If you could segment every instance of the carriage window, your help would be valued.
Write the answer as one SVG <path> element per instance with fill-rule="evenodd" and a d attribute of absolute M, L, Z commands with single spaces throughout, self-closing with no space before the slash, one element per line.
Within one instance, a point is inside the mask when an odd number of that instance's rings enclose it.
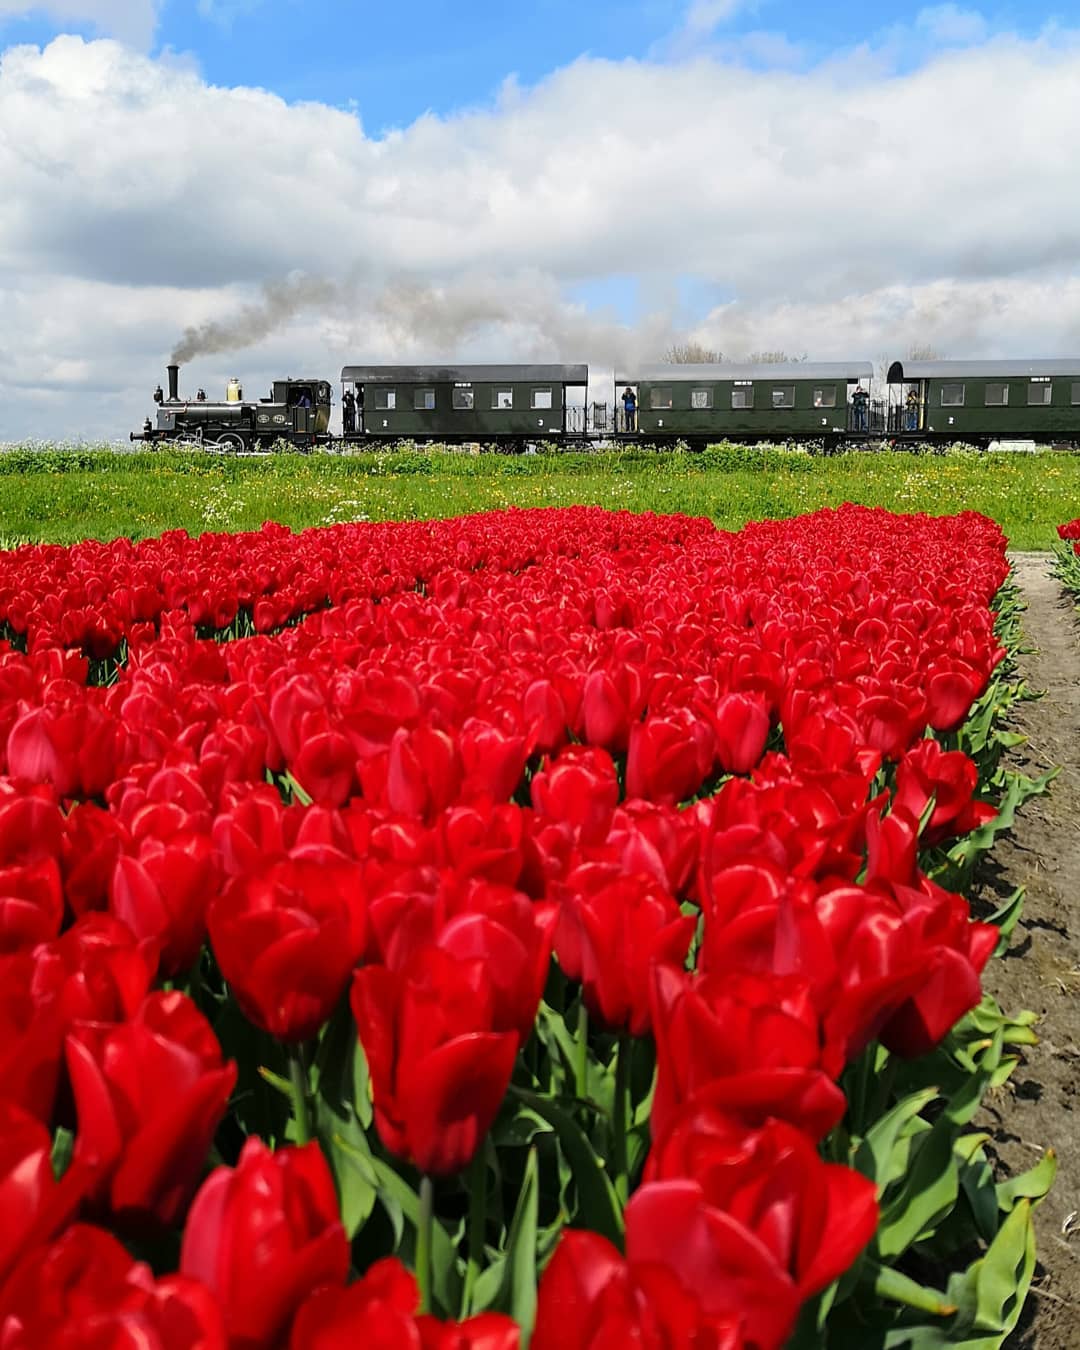
<path fill-rule="evenodd" d="M 549 388 L 540 388 L 532 390 L 531 408 L 540 410 L 552 408 L 552 390 Z"/>
<path fill-rule="evenodd" d="M 963 407 L 965 400 L 965 388 L 963 384 L 948 383 L 941 386 L 940 399 L 940 407 Z"/>
<path fill-rule="evenodd" d="M 374 392 L 374 405 L 377 410 L 396 410 L 396 390 L 392 388 L 378 387 L 377 385 Z"/>
<path fill-rule="evenodd" d="M 753 384 L 733 387 L 731 397 L 731 408 L 736 410 L 753 408 Z"/>
<path fill-rule="evenodd" d="M 710 409 L 713 405 L 713 391 L 710 389 L 691 389 L 691 409 Z"/>
<path fill-rule="evenodd" d="M 836 387 L 831 387 L 815 388 L 813 392 L 813 406 L 816 408 L 835 408 L 837 404 Z"/>
<path fill-rule="evenodd" d="M 1028 405 L 1045 406 L 1051 404 L 1052 390 L 1052 384 L 1048 381 L 1032 381 L 1028 387 Z"/>
<path fill-rule="evenodd" d="M 667 410 L 672 408 L 672 387 L 652 387 L 650 391 L 650 409 L 655 410 Z"/>
<path fill-rule="evenodd" d="M 494 389 L 492 395 L 492 408 L 495 410 L 512 410 L 513 406 L 513 389 Z"/>
<path fill-rule="evenodd" d="M 795 389 L 794 385 L 785 385 L 772 388 L 772 408 L 795 408 Z"/>
<path fill-rule="evenodd" d="M 456 410 L 472 410 L 474 406 L 474 391 L 470 388 L 454 388 L 452 392 L 452 407 Z"/>
<path fill-rule="evenodd" d="M 418 389 L 414 391 L 414 410 L 433 410 L 435 407 L 435 391 L 432 389 Z"/>
<path fill-rule="evenodd" d="M 987 383 L 985 391 L 985 406 L 1006 406 L 1008 402 L 1009 387 L 1007 383 Z"/>
<path fill-rule="evenodd" d="M 1073 382 L 1071 389 L 1071 402 L 1073 406 L 1080 405 L 1080 382 Z"/>

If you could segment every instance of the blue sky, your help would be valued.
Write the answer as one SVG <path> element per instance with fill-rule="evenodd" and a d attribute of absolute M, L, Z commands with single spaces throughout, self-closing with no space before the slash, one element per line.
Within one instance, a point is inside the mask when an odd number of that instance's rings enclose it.
<path fill-rule="evenodd" d="M 919 37 L 918 15 L 954 12 L 956 40 L 997 31 L 1033 33 L 1053 21 L 1072 27 L 1080 16 L 1080 0 L 1063 0 L 1045 9 L 1021 3 L 986 6 L 904 4 L 876 7 L 848 0 L 755 0 L 700 0 L 701 21 L 694 33 L 679 37 L 694 6 L 681 0 L 536 0 L 521 5 L 492 0 L 412 0 L 406 4 L 342 3 L 338 0 L 162 0 L 153 51 L 192 55 L 206 81 L 219 86 L 258 85 L 292 102 L 310 100 L 356 109 L 369 136 L 409 124 L 428 110 L 440 115 L 491 102 L 508 77 L 529 85 L 580 57 L 665 59 L 714 46 L 749 66 L 815 63 L 865 42 L 881 46 L 893 28 L 911 30 L 895 57 L 899 66 L 914 63 L 941 44 L 941 33 Z M 32 12 L 6 17 L 16 0 L 0 3 L 0 48 L 12 42 L 46 43 L 59 32 L 98 36 L 106 26 Z M 79 7 L 56 3 L 54 10 L 59 17 Z"/>

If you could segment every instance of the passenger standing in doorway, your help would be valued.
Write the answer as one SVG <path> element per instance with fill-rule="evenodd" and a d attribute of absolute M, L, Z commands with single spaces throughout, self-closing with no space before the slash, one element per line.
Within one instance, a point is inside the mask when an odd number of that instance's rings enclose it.
<path fill-rule="evenodd" d="M 861 385 L 856 388 L 852 398 L 854 430 L 864 432 L 868 430 L 868 419 L 869 393 Z"/>
<path fill-rule="evenodd" d="M 625 431 L 630 432 L 636 431 L 636 395 L 630 387 L 625 387 L 622 397 L 625 419 Z"/>
<path fill-rule="evenodd" d="M 918 430 L 919 410 L 919 395 L 916 387 L 910 387 L 906 397 L 906 430 L 913 431 Z"/>
<path fill-rule="evenodd" d="M 342 403 L 342 419 L 343 435 L 347 436 L 355 433 L 356 425 L 356 401 L 352 391 L 347 389 L 343 394 Z"/>

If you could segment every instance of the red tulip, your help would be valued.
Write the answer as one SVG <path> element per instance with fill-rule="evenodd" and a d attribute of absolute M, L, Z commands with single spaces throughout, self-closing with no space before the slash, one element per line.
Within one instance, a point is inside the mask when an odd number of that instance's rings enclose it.
<path fill-rule="evenodd" d="M 728 773 L 745 774 L 754 768 L 764 752 L 770 729 L 770 719 L 767 706 L 761 696 L 740 692 L 724 694 L 713 709 L 705 709 L 714 733 L 716 763 L 721 770 Z"/>
<path fill-rule="evenodd" d="M 197 1281 L 177 1275 L 156 1279 L 146 1265 L 136 1262 L 112 1235 L 90 1226 L 72 1226 L 50 1246 L 30 1253 L 0 1293 L 0 1342 L 6 1350 L 178 1350 L 226 1350 L 227 1344 L 220 1311 L 209 1290 Z"/>
<path fill-rule="evenodd" d="M 893 799 L 893 810 L 904 812 L 919 822 L 933 799 L 933 809 L 920 837 L 923 846 L 929 847 L 951 837 L 967 833 L 995 818 L 997 810 L 991 803 L 974 800 L 978 784 L 978 767 L 961 751 L 944 751 L 936 741 L 926 738 L 905 755 L 897 767 L 896 788 Z"/>
<path fill-rule="evenodd" d="M 489 1312 L 479 1314 L 459 1323 L 443 1322 L 432 1316 L 420 1316 L 416 1320 L 422 1350 L 518 1350 L 521 1338 L 521 1329 L 513 1319 L 503 1314 Z"/>
<path fill-rule="evenodd" d="M 519 1043 L 517 1032 L 494 1030 L 497 997 L 483 960 L 458 960 L 437 948 L 422 948 L 399 970 L 368 966 L 355 974 L 350 999 L 370 1071 L 376 1126 L 386 1147 L 427 1173 L 450 1174 L 466 1166 L 489 1130 L 505 1094 Z"/>
<path fill-rule="evenodd" d="M 157 973 L 157 953 L 153 942 L 138 942 L 126 925 L 107 914 L 87 913 L 57 939 L 36 949 L 34 956 L 33 994 L 39 1009 L 54 1009 L 65 1029 L 77 1021 L 105 1023 L 124 1022 L 132 1018 L 143 1001 Z"/>
<path fill-rule="evenodd" d="M 581 719 L 583 723 L 583 740 L 590 745 L 617 752 L 626 750 L 631 726 L 632 716 L 625 697 L 614 678 L 606 671 L 592 671 L 585 681 L 581 707 Z"/>
<path fill-rule="evenodd" d="M 823 1049 L 821 1023 L 807 982 L 798 976 L 721 974 L 689 977 L 674 967 L 654 966 L 651 989 L 653 1030 L 657 1049 L 657 1083 L 651 1119 L 652 1129 L 662 1132 L 679 1106 L 719 1079 L 753 1077 L 762 1093 L 789 1089 L 791 1070 L 813 1075 L 821 1068 Z"/>
<path fill-rule="evenodd" d="M 236 1080 L 236 1065 L 223 1066 L 220 1047 L 208 1022 L 185 995 L 177 992 L 150 994 L 131 1021 L 117 1026 L 79 1023 L 67 1039 L 67 1061 L 79 1118 L 74 1159 L 96 1173 L 98 1200 L 123 1223 L 136 1226 L 153 1221 L 168 1228 L 178 1222 L 198 1184 L 211 1143 Z"/>
<path fill-rule="evenodd" d="M 700 721 L 686 708 L 658 716 L 652 716 L 630 728 L 626 781 L 626 796 L 631 799 L 643 799 L 672 806 L 694 795 L 701 786 L 711 767 L 713 756 L 713 738 L 706 724 Z"/>
<path fill-rule="evenodd" d="M 53 857 L 29 863 L 0 868 L 0 952 L 7 953 L 31 949 L 39 943 L 55 937 L 59 932 L 63 915 L 63 903 L 59 866 Z"/>
<path fill-rule="evenodd" d="M 961 664 L 941 661 L 932 669 L 926 684 L 927 715 L 929 723 L 936 731 L 946 733 L 954 731 L 960 727 L 969 715 L 972 705 L 979 693 L 979 681 L 972 669 Z"/>
<path fill-rule="evenodd" d="M 699 826 L 692 813 L 641 801 L 630 801 L 621 805 L 615 812 L 605 844 L 605 855 L 616 859 L 626 873 L 649 877 L 680 899 L 684 896 L 692 880 L 698 852 Z"/>
<path fill-rule="evenodd" d="M 255 1350 L 274 1346 L 287 1335 L 293 1316 L 311 1290 L 323 1284 L 344 1285 L 349 1266 L 349 1249 L 341 1223 L 333 1178 L 317 1143 L 272 1153 L 254 1136 L 245 1144 L 236 1168 L 218 1167 L 202 1186 L 192 1205 L 183 1234 L 180 1273 L 201 1281 L 215 1295 L 223 1311 L 230 1350 Z"/>
<path fill-rule="evenodd" d="M 290 1344 L 293 1350 L 353 1350 L 359 1337 L 372 1350 L 517 1350 L 521 1330 L 511 1318 L 495 1313 L 482 1314 L 461 1323 L 444 1323 L 431 1316 L 418 1316 L 419 1292 L 415 1278 L 394 1257 L 377 1262 L 363 1277 L 347 1288 L 325 1287 L 313 1293 L 301 1307 L 294 1322 Z"/>
<path fill-rule="evenodd" d="M 881 1038 L 890 1049 L 910 1059 L 930 1052 L 957 1022 L 982 999 L 981 975 L 999 940 L 1001 934 L 995 925 L 971 921 L 968 902 L 923 878 L 918 888 L 896 886 L 891 889 L 903 914 L 903 923 L 913 945 L 919 977 L 908 998 L 896 1009 L 882 1029 Z"/>
<path fill-rule="evenodd" d="M 458 740 L 463 766 L 462 796 L 467 800 L 486 797 L 504 802 L 513 796 L 523 776 L 527 754 L 525 737 L 514 731 L 508 731 L 479 718 L 468 718 L 462 725 Z"/>
<path fill-rule="evenodd" d="M 872 812 L 867 820 L 867 882 L 878 880 L 900 884 L 910 884 L 914 881 L 917 869 L 918 847 L 918 819 L 896 805 L 884 818 Z"/>
<path fill-rule="evenodd" d="M 348 737 L 340 732 L 327 730 L 306 735 L 291 762 L 291 772 L 293 777 L 315 802 L 321 805 L 340 806 L 347 800 L 353 791 L 357 768 L 357 757 L 355 749 Z"/>
<path fill-rule="evenodd" d="M 539 1283 L 536 1321 L 531 1344 L 532 1350 L 598 1350 L 633 1345 L 655 1350 L 687 1346 L 708 1347 L 712 1350 L 744 1350 L 737 1316 L 723 1314 L 713 1317 L 665 1264 L 632 1269 L 607 1240 L 589 1231 L 566 1229 Z"/>
<path fill-rule="evenodd" d="M 81 1168 L 70 1166 L 59 1183 L 54 1180 L 51 1158 L 52 1141 L 46 1128 L 37 1120 L 11 1102 L 0 1100 L 0 1212 L 4 1216 L 0 1234 L 0 1289 L 7 1274 L 26 1251 L 47 1240 L 71 1218 L 83 1195 L 87 1179 Z"/>
<path fill-rule="evenodd" d="M 114 815 L 94 803 L 84 802 L 76 806 L 65 819 L 61 851 L 64 896 L 70 909 L 78 914 L 107 908 L 109 881 L 126 842 L 126 831 Z"/>
<path fill-rule="evenodd" d="M 292 1350 L 353 1350 L 361 1333 L 365 1344 L 377 1350 L 420 1350 L 420 1335 L 415 1323 L 420 1301 L 417 1279 L 395 1258 L 386 1258 L 375 1263 L 364 1276 L 347 1287 L 325 1286 L 316 1290 L 303 1302 L 293 1322 L 290 1343 Z"/>
<path fill-rule="evenodd" d="M 621 877 L 616 869 L 600 864 L 582 866 L 568 877 L 563 890 L 562 916 L 557 936 L 560 963 L 568 976 L 582 981 L 586 1006 L 598 1023 L 609 1031 L 627 1030 L 634 1036 L 645 1036 L 651 1028 L 649 989 L 651 968 L 657 960 L 680 966 L 684 961 L 697 924 L 696 916 L 683 916 L 676 901 L 660 887 L 633 876 Z"/>
<path fill-rule="evenodd" d="M 645 1183 L 684 1178 L 697 1182 L 707 1203 L 731 1216 L 768 1247 L 777 1263 L 793 1280 L 802 1299 L 810 1297 L 846 1271 L 873 1236 L 878 1220 L 875 1184 L 849 1168 L 823 1162 L 811 1140 L 799 1129 L 784 1121 L 768 1120 L 753 1128 L 718 1108 L 690 1103 L 652 1150 L 646 1166 Z"/>
<path fill-rule="evenodd" d="M 206 908 L 215 888 L 215 863 L 209 838 L 198 830 L 183 828 L 167 839 L 148 838 L 140 845 L 138 856 L 122 856 L 117 863 L 110 887 L 110 910 L 141 939 L 151 939 L 161 945 L 161 974 L 167 978 L 189 970 L 201 948 L 206 932 Z"/>
<path fill-rule="evenodd" d="M 366 942 L 366 914 L 360 865 L 329 848 L 319 848 L 271 863 L 264 869 L 235 878 L 209 908 L 208 923 L 211 943 L 220 968 L 245 1015 L 264 1031 L 287 1042 L 311 1039 L 333 1012 Z"/>
<path fill-rule="evenodd" d="M 619 798 L 619 785 L 614 765 L 609 755 L 602 749 L 574 746 L 567 749 L 532 778 L 530 786 L 533 805 L 539 815 L 572 825 L 583 843 L 601 842 L 606 836 Z"/>

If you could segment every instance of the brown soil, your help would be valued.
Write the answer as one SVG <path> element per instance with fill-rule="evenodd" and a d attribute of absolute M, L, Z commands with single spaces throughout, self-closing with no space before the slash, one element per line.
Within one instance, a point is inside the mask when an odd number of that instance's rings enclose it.
<path fill-rule="evenodd" d="M 1058 764 L 1062 770 L 1048 794 L 1025 805 L 1014 834 L 999 843 L 983 883 L 986 894 L 1006 896 L 1019 884 L 1027 889 L 1024 911 L 1004 959 L 990 963 L 984 983 L 1008 1012 L 1030 1007 L 1040 1014 L 1039 1045 L 1029 1050 L 1007 1086 L 988 1100 L 981 1128 L 993 1131 L 994 1149 L 1010 1173 L 1028 1169 L 1048 1146 L 1056 1151 L 1060 1166 L 1053 1190 L 1037 1212 L 1039 1267 L 1022 1323 L 1008 1343 L 1011 1350 L 1080 1350 L 1080 622 L 1052 572 L 1049 554 L 1017 554 L 1012 557 L 1015 579 L 1028 606 L 1023 622 L 1028 645 L 1035 650 L 1022 657 L 1021 670 L 1031 690 L 1045 690 L 1044 698 L 1018 705 L 1014 727 L 1029 739 L 1015 754 L 1015 766 L 1033 774 Z"/>

